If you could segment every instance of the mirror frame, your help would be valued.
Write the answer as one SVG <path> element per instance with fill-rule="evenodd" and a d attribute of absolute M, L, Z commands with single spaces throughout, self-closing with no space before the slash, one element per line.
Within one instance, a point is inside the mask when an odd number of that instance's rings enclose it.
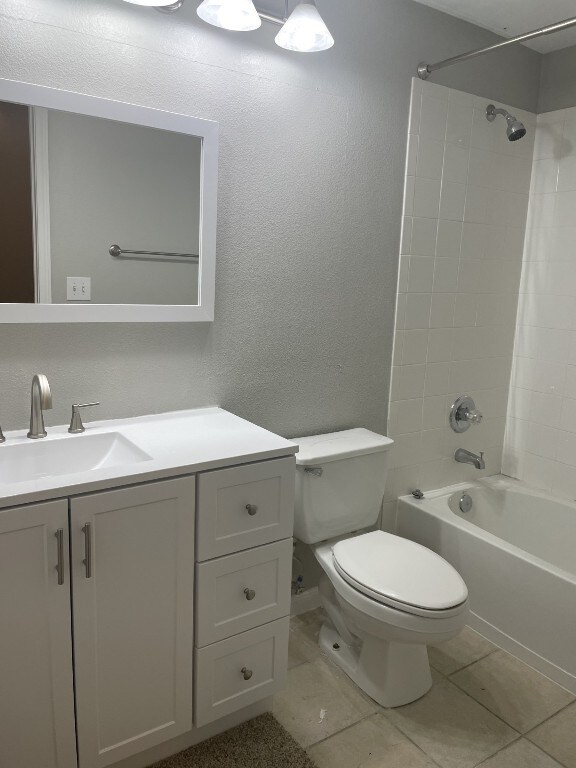
<path fill-rule="evenodd" d="M 0 79 L 0 101 L 12 102 L 33 107 L 39 107 L 145 126 L 200 137 L 202 141 L 202 151 L 200 193 L 200 231 L 198 297 L 198 305 L 90 304 L 18 304 L 0 303 L 0 323 L 156 322 L 169 322 L 214 321 L 216 236 L 219 124 L 214 121 L 103 98 L 7 79 Z"/>

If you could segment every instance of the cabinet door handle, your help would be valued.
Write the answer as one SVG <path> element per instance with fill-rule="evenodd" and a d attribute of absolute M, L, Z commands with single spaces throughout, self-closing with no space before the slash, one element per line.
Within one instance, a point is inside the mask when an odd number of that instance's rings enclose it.
<path fill-rule="evenodd" d="M 83 563 L 85 566 L 85 575 L 87 579 L 92 578 L 92 539 L 91 524 L 87 523 L 83 526 L 82 530 L 85 536 L 85 556 Z"/>
<path fill-rule="evenodd" d="M 247 504 L 245 508 L 250 516 L 253 516 L 257 513 L 258 509 L 257 505 Z"/>
<path fill-rule="evenodd" d="M 256 594 L 255 590 L 247 588 L 244 589 L 244 594 L 246 598 L 246 600 L 250 601 L 254 599 L 256 595 Z"/>
<path fill-rule="evenodd" d="M 64 585 L 64 530 L 61 528 L 54 533 L 57 541 L 57 564 L 55 568 L 57 572 L 58 580 L 58 585 Z"/>
<path fill-rule="evenodd" d="M 243 667 L 241 670 L 244 680 L 248 680 L 252 677 L 253 673 L 254 672 L 246 667 Z"/>

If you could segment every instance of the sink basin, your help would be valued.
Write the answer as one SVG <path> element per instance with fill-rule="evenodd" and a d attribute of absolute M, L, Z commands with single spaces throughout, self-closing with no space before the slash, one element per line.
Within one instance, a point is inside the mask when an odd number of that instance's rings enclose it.
<path fill-rule="evenodd" d="M 5 484 L 33 481 L 40 479 L 132 464 L 150 460 L 152 458 L 120 433 L 112 432 L 88 435 L 84 434 L 78 436 L 26 442 L 17 444 L 7 444 L 0 446 L 0 483 Z"/>

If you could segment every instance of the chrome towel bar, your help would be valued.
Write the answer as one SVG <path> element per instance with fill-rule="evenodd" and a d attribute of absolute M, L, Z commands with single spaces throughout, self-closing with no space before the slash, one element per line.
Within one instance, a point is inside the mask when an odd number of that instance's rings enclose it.
<path fill-rule="evenodd" d="M 109 249 L 109 254 L 115 258 L 129 258 L 134 256 L 157 257 L 162 260 L 169 259 L 199 261 L 199 254 L 183 253 L 176 253 L 152 251 L 130 250 L 122 249 L 118 244 L 112 244 Z"/>

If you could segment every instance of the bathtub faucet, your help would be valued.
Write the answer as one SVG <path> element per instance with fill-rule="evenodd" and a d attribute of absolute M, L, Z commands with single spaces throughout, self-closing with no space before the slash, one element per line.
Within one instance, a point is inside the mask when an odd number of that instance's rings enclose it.
<path fill-rule="evenodd" d="M 481 470 L 485 468 L 485 463 L 483 457 L 483 451 L 478 455 L 471 452 L 465 449 L 460 448 L 455 451 L 454 457 L 457 462 L 472 464 L 477 469 Z"/>

